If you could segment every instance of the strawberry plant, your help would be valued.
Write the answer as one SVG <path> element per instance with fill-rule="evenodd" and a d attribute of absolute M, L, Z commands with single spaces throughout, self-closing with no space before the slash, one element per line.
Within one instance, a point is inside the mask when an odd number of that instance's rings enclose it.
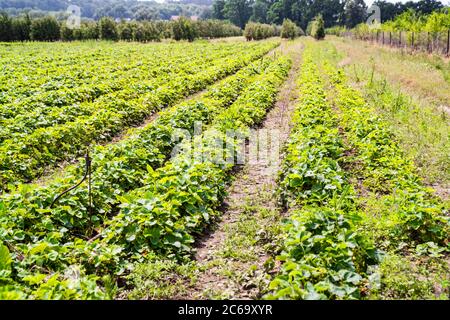
<path fill-rule="evenodd" d="M 327 101 L 323 82 L 319 70 L 312 57 L 313 52 L 310 48 L 305 50 L 299 82 L 300 95 L 299 102 L 293 117 L 293 129 L 288 143 L 285 149 L 285 155 L 279 178 L 279 193 L 281 201 L 289 211 L 289 217 L 284 228 L 285 238 L 281 255 L 277 258 L 282 261 L 281 271 L 270 284 L 266 299 L 359 299 L 367 277 L 366 273 L 368 266 L 377 262 L 377 252 L 369 240 L 358 230 L 359 210 L 354 200 L 355 193 L 339 163 L 344 151 L 343 142 L 337 128 L 338 120 Z"/>
<path fill-rule="evenodd" d="M 185 145 L 201 146 L 210 154 L 218 153 L 217 139 L 225 141 L 227 129 L 241 129 L 260 122 L 264 113 L 274 104 L 278 88 L 286 76 L 291 62 L 282 57 L 274 61 L 268 59 L 252 65 L 220 83 L 186 105 L 175 106 L 165 111 L 150 125 L 131 134 L 124 142 L 106 147 L 100 147 L 94 156 L 95 172 L 101 180 L 99 184 L 95 199 L 103 203 L 101 209 L 96 207 L 98 217 L 103 214 L 102 220 L 93 220 L 83 212 L 80 191 L 75 191 L 50 211 L 42 207 L 52 199 L 50 193 L 30 195 L 33 189 L 24 185 L 3 198 L 0 206 L 1 238 L 15 250 L 11 255 L 11 268 L 15 272 L 7 279 L 13 284 L 5 294 L 16 294 L 31 298 L 104 298 L 108 296 L 108 291 L 97 291 L 104 283 L 104 275 L 118 276 L 132 269 L 133 263 L 156 254 L 164 254 L 170 257 L 182 257 L 190 253 L 194 235 L 201 230 L 215 216 L 225 194 L 226 184 L 232 173 L 231 166 L 224 166 L 213 161 L 191 162 L 189 153 L 181 153 L 169 162 L 164 164 L 172 143 L 168 137 L 173 129 L 170 125 L 179 125 L 189 130 L 196 119 L 212 125 L 202 135 L 185 141 Z M 75 284 L 67 282 L 67 275 L 75 264 L 79 269 L 80 281 Z M 74 181 L 77 168 L 67 174 L 65 183 L 69 184 Z M 227 116 L 236 118 L 236 123 L 229 121 Z M 95 280 L 100 286 L 88 286 Z M 80 236 L 84 231 L 91 239 Z M 148 148 L 149 143 L 154 143 L 156 148 Z M 58 188 L 58 178 L 52 188 Z M 68 292 L 65 287 L 77 288 Z M 138 189 L 130 190 L 137 185 L 142 185 Z M 146 154 L 146 150 L 153 150 L 151 154 Z M 72 211 L 64 213 L 72 206 Z M 30 284 L 27 278 L 34 279 Z M 50 296 L 46 290 L 52 290 Z"/>
<path fill-rule="evenodd" d="M 83 116 L 75 119 L 75 121 L 36 130 L 32 133 L 23 137 L 18 137 L 3 141 L 0 147 L 0 180 L 2 187 L 1 191 L 5 191 L 5 186 L 11 183 L 28 182 L 40 176 L 45 170 L 45 166 L 54 166 L 59 162 L 81 155 L 83 147 L 95 142 L 108 141 L 128 127 L 139 123 L 147 116 L 164 107 L 172 105 L 183 97 L 200 90 L 217 80 L 235 72 L 252 61 L 262 56 L 276 44 L 273 43 L 263 44 L 259 49 L 248 52 L 241 52 L 233 57 L 217 61 L 218 65 L 214 65 L 194 75 L 188 74 L 183 74 L 172 77 L 170 81 L 160 83 L 157 88 L 153 88 L 148 92 L 132 100 L 125 101 L 119 96 L 114 98 L 112 108 L 101 109 L 90 116 Z"/>

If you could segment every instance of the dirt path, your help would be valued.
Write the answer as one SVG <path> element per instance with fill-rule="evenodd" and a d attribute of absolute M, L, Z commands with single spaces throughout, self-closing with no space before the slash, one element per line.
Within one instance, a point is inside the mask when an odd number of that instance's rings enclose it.
<path fill-rule="evenodd" d="M 271 257 L 277 254 L 282 214 L 279 210 L 274 195 L 276 188 L 276 180 L 280 162 L 278 152 L 289 135 L 290 119 L 294 105 L 296 91 L 295 81 L 300 61 L 301 43 L 291 45 L 283 44 L 279 51 L 293 55 L 293 66 L 287 80 L 281 89 L 276 105 L 268 114 L 262 126 L 255 131 L 255 135 L 259 136 L 259 151 L 256 156 L 255 149 L 248 148 L 246 156 L 248 160 L 236 177 L 229 190 L 229 195 L 225 202 L 225 209 L 221 221 L 216 224 L 211 231 L 198 241 L 196 259 L 200 269 L 195 286 L 189 289 L 188 299 L 250 299 L 259 298 L 263 289 L 267 287 L 269 280 L 266 272 L 274 269 L 274 263 Z"/>

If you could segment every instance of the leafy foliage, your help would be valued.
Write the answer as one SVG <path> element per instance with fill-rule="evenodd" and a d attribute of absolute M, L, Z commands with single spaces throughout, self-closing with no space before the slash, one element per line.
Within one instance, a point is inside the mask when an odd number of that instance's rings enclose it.
<path fill-rule="evenodd" d="M 293 39 L 304 34 L 303 30 L 295 25 L 291 20 L 287 19 L 286 18 L 283 22 L 281 32 L 281 37 L 284 38 L 289 39 Z"/>
<path fill-rule="evenodd" d="M 108 17 L 104 17 L 100 19 L 99 24 L 99 33 L 100 39 L 105 40 L 118 40 L 118 33 L 116 25 L 113 19 L 112 19 Z"/>
<path fill-rule="evenodd" d="M 99 21 L 89 21 L 82 20 L 79 27 L 73 29 L 66 26 L 66 19 L 58 21 L 52 16 L 46 16 L 30 19 L 30 15 L 14 17 L 10 17 L 4 12 L 0 10 L 0 41 L 24 41 L 28 40 L 47 41 L 54 41 L 59 40 L 68 41 L 98 39 L 114 41 L 118 40 L 148 42 L 149 41 L 159 41 L 162 39 L 172 38 L 176 40 L 187 40 L 192 41 L 198 38 L 216 38 L 236 36 L 242 35 L 242 30 L 238 27 L 226 21 L 212 20 L 198 20 L 194 21 L 183 16 L 173 21 L 157 21 L 142 19 L 138 19 L 135 21 L 126 21 L 122 20 L 117 22 L 110 17 L 101 17 Z"/>
<path fill-rule="evenodd" d="M 411 160 L 404 156 L 388 127 L 381 117 L 367 104 L 360 93 L 345 84 L 346 80 L 341 70 L 335 71 L 331 66 L 328 70 L 336 90 L 335 103 L 342 111 L 341 116 L 341 124 L 351 147 L 358 152 L 353 161 L 359 164 L 354 170 L 358 177 L 363 180 L 364 187 L 369 191 L 380 195 L 379 201 L 384 202 L 390 208 L 387 216 L 396 217 L 389 228 L 392 245 L 402 241 L 410 242 L 415 245 L 431 242 L 444 246 L 448 246 L 448 240 L 450 221 L 446 215 L 445 206 L 434 196 L 429 188 L 423 186 L 416 172 L 415 166 Z"/>
<path fill-rule="evenodd" d="M 166 73 L 160 74 L 147 82 L 133 83 L 122 83 L 129 88 L 100 97 L 97 101 L 85 105 L 78 116 L 70 107 L 62 109 L 68 113 L 69 118 L 61 118 L 61 109 L 56 112 L 50 113 L 50 119 L 45 113 L 55 111 L 48 107 L 38 113 L 43 119 L 56 121 L 67 120 L 59 124 L 50 122 L 37 129 L 26 135 L 21 135 L 5 140 L 0 148 L 0 158 L 2 162 L 0 174 L 3 189 L 10 183 L 32 180 L 42 174 L 46 165 L 54 165 L 58 162 L 82 154 L 84 147 L 94 142 L 107 141 L 131 125 L 139 123 L 142 119 L 160 109 L 174 104 L 177 100 L 202 89 L 216 80 L 234 72 L 261 56 L 273 47 L 275 43 L 267 43 L 254 50 L 255 46 L 248 47 L 250 52 L 242 51 L 236 54 L 234 45 L 224 45 L 231 50 L 218 51 L 205 59 L 193 50 L 191 54 L 196 55 L 197 63 L 193 63 L 187 56 L 182 59 L 190 61 L 179 65 L 179 70 L 176 74 Z M 71 90 L 65 91 L 67 100 L 55 99 L 55 92 L 51 91 L 47 94 L 31 98 L 42 106 L 40 99 L 50 99 L 50 103 L 62 105 L 74 103 L 79 99 L 87 99 L 82 89 L 78 97 Z M 25 112 L 33 107 L 26 100 L 22 103 L 11 103 L 17 110 L 14 114 Z M 95 86 L 86 88 L 95 96 L 100 94 Z M 35 118 L 31 117 L 28 121 L 30 129 L 34 129 Z M 111 90 L 118 83 L 107 83 L 110 88 L 100 87 L 105 91 Z M 21 124 L 14 119 L 10 122 L 14 130 Z M 160 70 L 165 68 L 161 61 L 154 61 Z M 8 115 L 13 111 L 7 105 L 2 105 Z M 169 60 L 166 65 L 170 66 L 175 60 Z M 180 56 L 184 51 L 180 46 Z M 155 74 L 159 73 L 154 69 Z M 233 52 L 234 56 L 230 57 Z"/>
<path fill-rule="evenodd" d="M 173 23 L 172 28 L 173 38 L 176 40 L 182 40 L 180 39 L 188 40 L 192 42 L 197 36 L 196 31 L 191 21 L 184 17 L 181 17 Z"/>
<path fill-rule="evenodd" d="M 260 40 L 279 35 L 279 31 L 276 26 L 265 24 L 249 22 L 245 27 L 244 31 L 244 35 L 247 40 L 247 41 L 254 40 Z"/>
<path fill-rule="evenodd" d="M 57 41 L 60 37 L 60 27 L 58 23 L 55 18 L 48 16 L 50 17 L 45 17 L 33 20 L 31 23 L 30 32 L 30 36 L 31 40 L 44 41 Z"/>
<path fill-rule="evenodd" d="M 450 221 L 446 215 L 447 209 L 418 179 L 412 162 L 402 154 L 386 124 L 366 102 L 361 94 L 347 84 L 344 73 L 330 64 L 328 51 L 314 42 L 305 49 L 299 84 L 300 90 L 299 104 L 293 118 L 293 127 L 279 179 L 279 195 L 290 216 L 286 222 L 283 250 L 279 258 L 282 262 L 281 270 L 270 285 L 267 299 L 356 299 L 381 295 L 387 298 L 427 296 L 434 280 L 430 279 L 423 284 L 386 270 L 391 256 L 398 257 L 399 252 L 410 252 L 417 256 L 442 257 L 448 250 Z M 398 281 L 397 286 L 391 281 Z"/>
<path fill-rule="evenodd" d="M 95 180 L 94 189 L 96 205 L 96 217 L 104 220 L 97 220 L 85 213 L 85 191 L 75 190 L 53 210 L 44 209 L 52 198 L 51 194 L 64 183 L 69 184 L 82 173 L 73 169 L 64 181 L 58 179 L 50 186 L 32 190 L 24 185 L 9 196 L 3 197 L 0 207 L 0 237 L 16 250 L 11 256 L 11 268 L 15 272 L 7 277 L 8 285 L 1 294 L 9 298 L 20 297 L 43 299 L 83 299 L 110 298 L 115 292 L 115 279 L 132 269 L 134 264 L 163 253 L 166 258 L 182 257 L 190 253 L 194 235 L 201 230 L 218 213 L 218 209 L 225 194 L 225 186 L 232 173 L 231 167 L 206 159 L 200 162 L 192 160 L 189 152 L 182 152 L 165 165 L 166 156 L 170 153 L 174 143 L 168 134 L 177 127 L 191 131 L 195 120 L 202 120 L 213 125 L 201 135 L 184 141 L 183 146 L 195 146 L 212 154 L 219 154 L 217 139 L 226 142 L 226 129 L 241 128 L 258 123 L 275 100 L 277 90 L 286 75 L 291 62 L 282 57 L 277 60 L 264 60 L 248 67 L 210 89 L 196 100 L 186 105 L 180 105 L 163 112 L 155 122 L 131 136 L 128 141 L 105 148 L 99 147 L 95 154 L 93 164 Z"/>
<path fill-rule="evenodd" d="M 310 35 L 316 39 L 316 40 L 320 40 L 324 38 L 325 38 L 325 31 L 323 17 L 320 15 L 318 15 L 312 22 L 311 24 Z"/>
<path fill-rule="evenodd" d="M 325 97 L 324 86 L 316 66 L 311 57 L 315 52 L 306 48 L 299 83 L 301 95 L 293 120 L 293 127 L 279 179 L 281 200 L 290 211 L 290 215 L 285 226 L 285 240 L 282 253 L 279 259 L 283 262 L 281 272 L 272 282 L 269 288 L 272 292 L 265 298 L 272 299 L 352 299 L 359 298 L 365 281 L 368 266 L 377 262 L 377 253 L 370 241 L 356 228 L 360 213 L 354 199 L 355 193 L 338 162 L 344 152 L 343 143 L 336 128 L 337 120 Z"/>

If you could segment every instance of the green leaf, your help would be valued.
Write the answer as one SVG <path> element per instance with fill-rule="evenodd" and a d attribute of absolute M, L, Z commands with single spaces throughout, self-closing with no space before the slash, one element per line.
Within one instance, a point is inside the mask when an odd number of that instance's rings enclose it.
<path fill-rule="evenodd" d="M 12 261 L 10 253 L 7 247 L 3 245 L 0 245 L 0 270 L 10 270 L 10 266 Z"/>

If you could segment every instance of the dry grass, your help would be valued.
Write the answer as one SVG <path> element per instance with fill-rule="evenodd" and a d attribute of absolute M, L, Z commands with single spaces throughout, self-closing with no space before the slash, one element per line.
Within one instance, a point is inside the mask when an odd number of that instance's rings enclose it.
<path fill-rule="evenodd" d="M 437 69 L 431 57 L 428 62 L 424 57 L 416 57 L 396 51 L 381 47 L 365 42 L 339 38 L 335 37 L 328 37 L 329 41 L 340 51 L 344 52 L 351 63 L 369 66 L 374 65 L 376 71 L 385 77 L 389 82 L 400 84 L 403 92 L 427 105 L 432 105 L 437 109 L 441 109 L 450 106 L 450 82 L 446 80 L 442 71 Z"/>
<path fill-rule="evenodd" d="M 336 47 L 338 51 L 332 58 L 344 69 L 355 87 L 363 92 L 368 103 L 372 104 L 390 127 L 404 153 L 413 159 L 420 175 L 425 183 L 433 187 L 443 199 L 448 199 L 450 182 L 450 160 L 449 156 L 450 140 L 449 112 L 450 100 L 450 85 L 444 78 L 443 73 L 425 61 L 426 57 L 412 56 L 403 56 L 400 52 L 375 46 L 365 42 L 331 37 L 323 43 L 323 48 L 332 53 L 330 47 Z"/>

